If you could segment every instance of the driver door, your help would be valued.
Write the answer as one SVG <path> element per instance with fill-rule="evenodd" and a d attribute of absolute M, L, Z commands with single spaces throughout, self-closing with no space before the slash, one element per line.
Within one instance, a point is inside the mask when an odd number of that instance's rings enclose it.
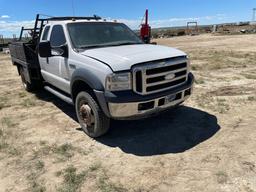
<path fill-rule="evenodd" d="M 64 31 L 62 25 L 54 25 L 52 28 L 49 39 L 52 48 L 52 52 L 51 50 L 53 56 L 46 58 L 44 66 L 44 70 L 42 72 L 43 76 L 44 76 L 46 81 L 52 85 L 66 92 L 69 91 L 69 85 L 68 64 L 68 58 L 64 57 L 60 55 L 61 49 L 60 51 L 59 47 L 66 44 L 66 39 Z"/>

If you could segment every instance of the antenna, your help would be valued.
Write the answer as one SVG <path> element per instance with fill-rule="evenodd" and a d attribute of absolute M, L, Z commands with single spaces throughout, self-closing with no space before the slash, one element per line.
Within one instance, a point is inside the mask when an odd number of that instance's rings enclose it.
<path fill-rule="evenodd" d="M 75 16 L 74 4 L 74 0 L 72 0 L 72 8 L 73 16 Z"/>

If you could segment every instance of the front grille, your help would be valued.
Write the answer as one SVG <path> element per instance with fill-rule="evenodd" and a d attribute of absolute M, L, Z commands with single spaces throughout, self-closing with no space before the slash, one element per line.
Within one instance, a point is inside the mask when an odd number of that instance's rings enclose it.
<path fill-rule="evenodd" d="M 145 63 L 138 65 L 137 65 L 133 68 L 133 72 L 134 82 L 133 88 L 136 93 L 143 95 L 150 94 L 170 89 L 178 86 L 183 84 L 187 81 L 188 71 L 188 62 L 186 58 L 187 57 L 178 57 L 174 58 Z"/>

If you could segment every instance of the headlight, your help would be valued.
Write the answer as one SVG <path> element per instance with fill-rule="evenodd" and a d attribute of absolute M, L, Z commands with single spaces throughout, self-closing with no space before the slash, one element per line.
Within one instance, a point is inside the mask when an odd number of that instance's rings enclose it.
<path fill-rule="evenodd" d="M 110 91 L 115 91 L 130 90 L 132 87 L 131 73 L 127 72 L 128 73 L 114 73 L 110 75 L 107 76 L 106 81 L 106 89 Z"/>

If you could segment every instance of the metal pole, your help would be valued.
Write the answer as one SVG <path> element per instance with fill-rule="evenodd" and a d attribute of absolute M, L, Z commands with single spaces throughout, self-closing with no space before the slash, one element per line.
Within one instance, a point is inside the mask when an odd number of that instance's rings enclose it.
<path fill-rule="evenodd" d="M 39 17 L 41 15 L 37 14 L 36 17 L 36 21 L 35 22 L 33 34 L 32 39 L 34 40 L 36 36 L 37 28 Z"/>
<path fill-rule="evenodd" d="M 42 31 L 44 25 L 44 21 L 42 20 L 41 22 L 39 35 L 38 36 L 38 41 L 39 43 L 40 39 Z"/>
<path fill-rule="evenodd" d="M 145 24 L 148 25 L 148 9 L 146 9 Z"/>
<path fill-rule="evenodd" d="M 4 44 L 4 40 L 3 35 L 0 35 L 0 39 L 2 43 L 3 44 Z"/>
<path fill-rule="evenodd" d="M 253 8 L 253 14 L 252 21 L 255 21 L 256 17 L 256 8 Z"/>
<path fill-rule="evenodd" d="M 22 27 L 21 30 L 19 40 L 20 42 L 22 39 L 24 27 Z"/>

